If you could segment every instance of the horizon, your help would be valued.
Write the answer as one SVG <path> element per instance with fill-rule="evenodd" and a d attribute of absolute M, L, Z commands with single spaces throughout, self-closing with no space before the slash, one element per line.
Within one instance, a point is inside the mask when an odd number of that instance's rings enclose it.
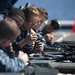
<path fill-rule="evenodd" d="M 36 7 L 42 7 L 46 9 L 48 11 L 49 15 L 49 20 L 53 19 L 64 20 L 74 20 L 75 14 L 75 9 L 74 11 L 75 7 L 74 9 L 75 5 L 75 0 L 43 0 L 45 1 L 41 0 L 18 0 L 18 2 L 13 6 L 17 7 L 21 6 L 25 6 L 26 3 L 30 3 L 32 4 L 30 5 L 35 4 Z"/>

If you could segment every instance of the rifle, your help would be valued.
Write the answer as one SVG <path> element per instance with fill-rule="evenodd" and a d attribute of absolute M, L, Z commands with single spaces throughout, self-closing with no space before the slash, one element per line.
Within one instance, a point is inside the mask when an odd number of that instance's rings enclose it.
<path fill-rule="evenodd" d="M 29 65 L 32 65 L 30 66 L 35 65 L 33 66 L 37 65 L 36 68 L 39 66 L 39 70 L 40 69 L 44 68 L 45 70 L 50 69 L 54 69 L 54 72 L 56 70 L 61 73 L 69 73 L 74 74 L 75 72 L 75 50 L 74 52 L 75 48 L 75 43 L 74 45 L 75 42 L 71 43 L 73 42 L 65 42 L 67 41 L 63 42 L 57 43 L 56 42 L 52 44 L 51 45 L 50 47 L 46 48 L 45 47 L 45 51 L 41 53 L 31 54 L 30 53 L 29 58 L 30 62 L 29 60 Z M 44 74 L 43 73 L 43 71 L 41 71 L 41 73 L 42 74 L 40 75 L 43 75 L 46 75 Z M 39 75 L 40 74 L 33 74 L 35 75 Z M 61 49 L 60 50 L 60 51 L 57 50 Z M 39 73 L 39 71 L 37 72 Z"/>
<path fill-rule="evenodd" d="M 30 64 L 33 65 L 37 65 L 36 68 L 38 66 L 42 68 L 45 68 L 58 70 L 59 73 L 69 73 L 74 74 L 75 72 L 75 63 L 73 62 L 68 61 L 70 62 L 56 62 L 52 60 L 39 60 L 33 59 L 35 60 L 30 60 Z M 41 70 L 41 72 L 42 72 L 42 71 Z"/>
<path fill-rule="evenodd" d="M 25 75 L 57 75 L 58 71 L 57 69 L 48 68 L 46 67 L 42 67 L 35 65 L 30 65 L 32 66 L 27 66 L 25 69 Z"/>
<path fill-rule="evenodd" d="M 25 73 L 28 73 L 25 75 L 46 75 L 47 72 L 47 75 L 50 75 L 53 71 L 54 75 L 57 75 L 57 73 L 64 73 L 68 74 L 66 73 L 75 74 L 75 63 L 71 62 L 57 62 L 50 60 L 31 60 L 29 63 L 29 64 L 25 70 Z M 52 73 L 52 75 L 53 75 L 53 74 Z"/>
<path fill-rule="evenodd" d="M 64 41 L 60 42 L 56 42 L 52 43 L 49 47 L 44 49 L 45 50 L 49 51 L 47 50 L 54 50 L 52 51 L 56 50 L 54 51 L 59 51 L 63 52 L 61 51 L 66 52 L 75 52 L 75 41 Z"/>

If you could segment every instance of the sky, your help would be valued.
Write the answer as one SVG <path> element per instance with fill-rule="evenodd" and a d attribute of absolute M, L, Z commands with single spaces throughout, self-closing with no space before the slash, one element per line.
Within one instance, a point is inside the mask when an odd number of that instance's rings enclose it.
<path fill-rule="evenodd" d="M 13 6 L 17 7 L 21 6 L 25 6 L 26 3 L 31 3 L 31 5 L 35 4 L 36 7 L 42 7 L 46 9 L 48 13 L 49 19 L 53 19 L 64 20 L 74 20 L 75 14 L 75 0 L 18 0 L 18 2 Z"/>

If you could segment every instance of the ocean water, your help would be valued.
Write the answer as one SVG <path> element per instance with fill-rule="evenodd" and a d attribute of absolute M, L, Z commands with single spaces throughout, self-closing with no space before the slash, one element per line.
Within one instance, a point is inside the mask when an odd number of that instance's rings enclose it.
<path fill-rule="evenodd" d="M 49 19 L 53 19 L 64 20 L 74 20 L 75 14 L 75 0 L 18 0 L 18 2 L 13 6 L 17 7 L 21 6 L 25 6 L 26 3 L 31 3 L 32 6 L 33 4 L 37 7 L 41 7 L 45 8 L 48 12 L 49 16 Z"/>

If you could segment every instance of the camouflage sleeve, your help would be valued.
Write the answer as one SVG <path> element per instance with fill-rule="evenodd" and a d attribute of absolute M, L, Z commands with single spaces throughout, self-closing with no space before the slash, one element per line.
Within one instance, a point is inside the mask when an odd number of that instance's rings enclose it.
<path fill-rule="evenodd" d="M 19 72 L 24 70 L 25 66 L 25 65 L 22 59 L 16 58 L 18 57 L 10 58 L 9 57 L 9 56 L 5 54 L 6 53 L 1 50 L 0 51 L 0 65 L 3 65 L 5 67 L 5 71 L 8 72 Z"/>

